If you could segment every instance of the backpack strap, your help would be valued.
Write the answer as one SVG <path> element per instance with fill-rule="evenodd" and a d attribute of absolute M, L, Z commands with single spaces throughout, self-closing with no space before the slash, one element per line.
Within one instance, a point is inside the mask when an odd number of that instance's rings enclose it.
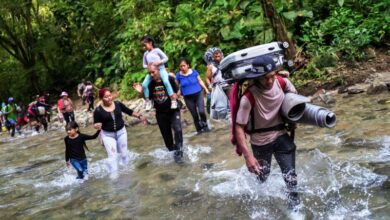
<path fill-rule="evenodd" d="M 251 105 L 250 118 L 251 127 L 253 130 L 255 125 L 254 122 L 254 112 L 255 100 L 253 95 L 249 88 L 248 88 L 243 95 L 244 96 L 248 99 Z M 252 134 L 252 131 L 247 129 L 246 128 L 246 132 L 250 134 L 251 132 Z"/>
<path fill-rule="evenodd" d="M 283 91 L 287 90 L 286 89 L 286 81 L 281 75 L 277 74 L 275 75 Z"/>
<path fill-rule="evenodd" d="M 256 129 L 255 127 L 254 116 L 254 108 L 255 100 L 253 95 L 248 88 L 244 94 L 247 97 L 251 104 L 252 108 L 250 113 L 251 115 L 250 121 L 252 130 L 247 130 L 246 132 L 250 134 L 264 132 L 281 130 L 285 129 L 285 125 L 283 124 L 279 124 L 271 127 L 265 128 L 260 128 Z M 286 88 L 286 80 L 281 76 L 277 74 L 276 73 L 276 78 L 278 81 L 283 91 L 285 92 Z"/>

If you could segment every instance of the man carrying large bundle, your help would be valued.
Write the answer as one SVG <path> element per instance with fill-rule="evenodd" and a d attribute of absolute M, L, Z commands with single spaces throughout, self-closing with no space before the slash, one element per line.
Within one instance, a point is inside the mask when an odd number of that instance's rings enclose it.
<path fill-rule="evenodd" d="M 296 207 L 299 203 L 298 195 L 296 191 L 297 183 L 297 176 L 295 170 L 295 157 L 296 147 L 292 138 L 288 135 L 284 122 L 280 113 L 280 109 L 286 92 L 291 92 L 296 93 L 296 89 L 288 79 L 277 76 L 275 71 L 276 67 L 274 59 L 271 56 L 266 55 L 255 58 L 252 62 L 252 69 L 245 76 L 246 79 L 253 78 L 254 84 L 248 88 L 237 104 L 237 106 L 232 106 L 233 132 L 232 142 L 237 145 L 237 152 L 239 155 L 243 154 L 245 159 L 246 165 L 249 171 L 257 175 L 258 179 L 262 182 L 265 182 L 270 173 L 272 154 L 275 157 L 282 171 L 283 177 L 288 189 L 288 201 L 290 209 Z M 246 141 L 245 133 L 249 133 L 252 153 L 248 148 Z M 289 127 L 296 127 L 293 123 Z M 234 107 L 237 111 L 235 116 Z M 232 95 L 236 88 L 233 88 Z M 232 99 L 233 95 L 229 98 Z"/>

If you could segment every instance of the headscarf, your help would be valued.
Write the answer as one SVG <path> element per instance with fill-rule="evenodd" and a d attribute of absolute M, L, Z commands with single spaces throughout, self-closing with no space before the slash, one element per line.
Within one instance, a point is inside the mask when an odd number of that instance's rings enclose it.
<path fill-rule="evenodd" d="M 221 49 L 216 47 L 212 47 L 214 48 L 208 48 L 204 55 L 204 59 L 207 64 L 213 63 L 214 64 L 215 64 L 213 59 L 213 55 L 217 52 L 220 52 L 221 54 L 221 61 L 224 57 L 224 56 Z"/>

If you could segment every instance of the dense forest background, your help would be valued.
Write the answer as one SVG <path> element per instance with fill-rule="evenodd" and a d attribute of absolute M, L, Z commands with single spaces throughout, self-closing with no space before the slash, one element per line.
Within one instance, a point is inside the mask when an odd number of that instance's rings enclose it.
<path fill-rule="evenodd" d="M 340 60 L 367 60 L 367 48 L 389 48 L 390 24 L 390 1 L 386 0 L 254 0 L 76 0 L 0 0 L 0 96 L 2 100 L 11 95 L 22 101 L 30 101 L 34 95 L 44 91 L 56 95 L 63 89 L 74 93 L 76 85 L 84 78 L 93 81 L 97 87 L 110 86 L 121 91 L 123 98 L 130 98 L 133 94 L 130 88 L 133 82 L 141 81 L 146 73 L 142 66 L 142 48 L 139 40 L 146 34 L 154 36 L 159 46 L 170 57 L 168 67 L 173 71 L 177 71 L 178 61 L 181 57 L 189 57 L 193 67 L 204 73 L 206 67 L 202 57 L 208 47 L 221 47 L 226 54 L 251 46 L 276 41 L 275 28 L 269 18 L 275 15 L 263 11 L 265 2 L 273 5 L 277 14 L 281 17 L 289 36 L 296 44 L 297 57 L 306 57 L 306 66 L 293 75 L 293 80 L 314 79 L 326 79 L 326 68 L 335 65 Z"/>

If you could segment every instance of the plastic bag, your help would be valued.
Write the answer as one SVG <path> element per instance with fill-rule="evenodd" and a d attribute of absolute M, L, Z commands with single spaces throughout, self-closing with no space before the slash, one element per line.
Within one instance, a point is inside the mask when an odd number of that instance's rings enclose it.
<path fill-rule="evenodd" d="M 221 86 L 217 84 L 214 88 L 211 94 L 210 111 L 210 118 L 218 120 L 223 119 L 227 119 L 228 117 L 229 110 L 228 105 L 228 99 L 223 90 Z"/>

